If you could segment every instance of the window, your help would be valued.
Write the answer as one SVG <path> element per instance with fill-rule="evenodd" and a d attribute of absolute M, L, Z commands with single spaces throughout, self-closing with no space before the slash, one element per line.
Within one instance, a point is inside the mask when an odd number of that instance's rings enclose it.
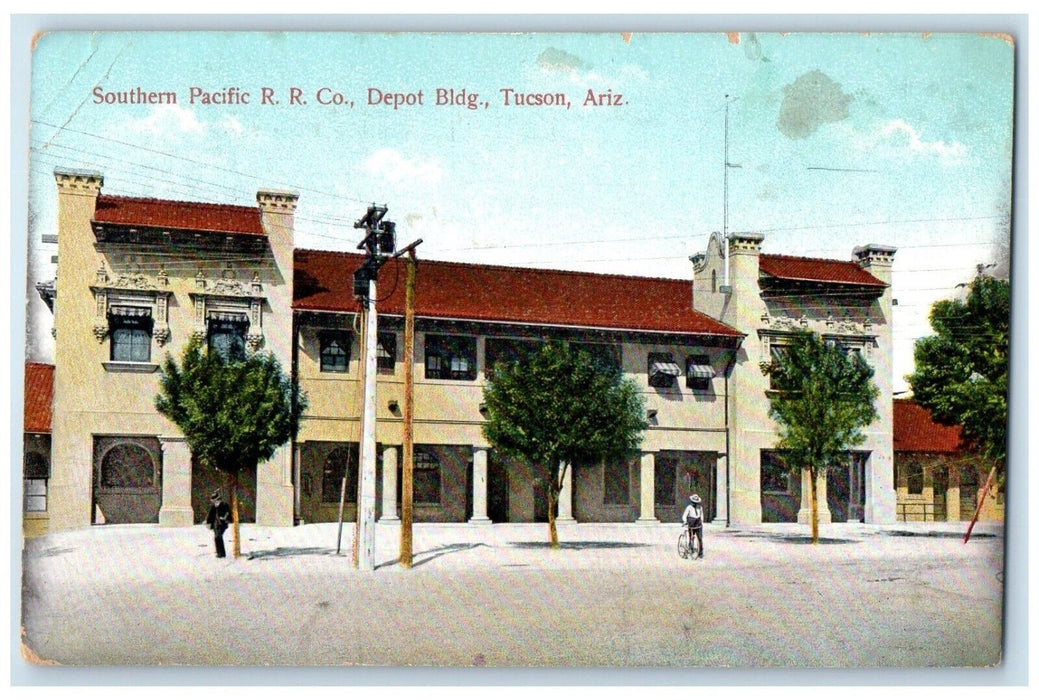
<path fill-rule="evenodd" d="M 769 346 L 771 360 L 774 368 L 771 374 L 769 374 L 769 389 L 781 391 L 790 389 L 790 383 L 784 374 L 777 367 L 786 360 L 787 347 L 782 345 L 777 345 L 773 343 Z"/>
<path fill-rule="evenodd" d="M 127 306 L 113 306 L 109 309 L 110 359 L 117 362 L 149 362 L 151 346 L 153 323 L 150 308 Z"/>
<path fill-rule="evenodd" d="M 319 335 L 320 355 L 320 372 L 344 373 L 348 371 L 350 360 L 351 345 L 352 341 L 351 334 L 345 331 L 321 331 Z"/>
<path fill-rule="evenodd" d="M 656 388 L 669 388 L 676 386 L 676 378 L 682 374 L 681 370 L 675 362 L 671 353 L 655 353 L 651 352 L 648 356 L 648 370 L 649 385 Z"/>
<path fill-rule="evenodd" d="M 541 345 L 540 341 L 533 340 L 498 338 L 487 338 L 485 343 L 486 365 L 488 372 L 492 372 L 495 366 L 500 362 L 508 363 L 517 361 L 537 351 Z"/>
<path fill-rule="evenodd" d="M 243 360 L 246 355 L 246 337 L 249 326 L 248 316 L 244 313 L 222 312 L 214 312 L 209 315 L 208 328 L 208 349 L 219 354 L 226 360 Z"/>
<path fill-rule="evenodd" d="M 321 503 L 339 503 L 344 475 L 346 476 L 345 503 L 356 503 L 357 499 L 358 457 L 358 445 L 354 443 L 337 447 L 330 452 L 325 461 L 322 476 Z"/>
<path fill-rule="evenodd" d="M 603 464 L 603 505 L 629 505 L 630 479 L 630 472 L 628 463 Z"/>
<path fill-rule="evenodd" d="M 768 450 L 761 450 L 761 489 L 763 493 L 790 495 L 794 492 L 791 485 L 791 473 L 779 452 Z"/>
<path fill-rule="evenodd" d="M 417 504 L 432 504 L 439 505 L 441 501 L 441 474 L 440 463 L 435 454 L 430 451 L 417 449 L 414 454 L 413 469 L 413 502 Z"/>
<path fill-rule="evenodd" d="M 434 379 L 474 380 L 476 376 L 476 337 L 436 335 L 426 334 L 425 339 L 425 377 Z"/>
<path fill-rule="evenodd" d="M 377 371 L 391 373 L 395 372 L 395 365 L 397 354 L 397 340 L 395 332 L 379 332 L 377 335 Z"/>
<path fill-rule="evenodd" d="M 24 492 L 24 512 L 31 513 L 47 512 L 47 489 L 49 470 L 46 458 L 37 451 L 25 452 L 23 466 Z"/>
<path fill-rule="evenodd" d="M 103 457 L 100 468 L 100 484 L 103 489 L 146 489 L 155 487 L 157 483 L 156 466 L 149 451 L 145 447 L 133 442 L 122 442 L 111 448 Z"/>
<path fill-rule="evenodd" d="M 571 343 L 572 348 L 589 354 L 596 365 L 603 371 L 612 374 L 620 372 L 622 367 L 621 358 L 621 347 L 617 345 L 598 343 Z"/>
<path fill-rule="evenodd" d="M 905 473 L 907 493 L 911 495 L 919 495 L 923 494 L 924 482 L 924 473 L 923 466 L 916 462 L 910 462 L 905 469 Z"/>
<path fill-rule="evenodd" d="M 715 374 L 708 355 L 694 355 L 687 358 L 686 367 L 686 378 L 687 388 L 697 391 L 709 391 L 711 387 L 711 380 Z"/>

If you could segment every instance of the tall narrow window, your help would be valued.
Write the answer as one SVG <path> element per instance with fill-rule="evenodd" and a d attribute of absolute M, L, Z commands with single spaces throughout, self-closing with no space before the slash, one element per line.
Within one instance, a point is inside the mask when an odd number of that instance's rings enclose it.
<path fill-rule="evenodd" d="M 396 333 L 392 332 L 379 332 L 377 335 L 377 370 L 386 373 L 393 373 L 395 370 L 395 364 L 397 356 L 397 342 Z"/>
<path fill-rule="evenodd" d="M 603 468 L 603 504 L 608 505 L 629 505 L 630 475 L 629 465 L 623 461 L 619 463 L 604 463 Z"/>
<path fill-rule="evenodd" d="M 25 452 L 23 467 L 24 489 L 24 512 L 47 512 L 47 488 L 49 473 L 49 467 L 45 457 L 37 451 Z"/>
<path fill-rule="evenodd" d="M 109 309 L 109 327 L 111 339 L 110 348 L 110 360 L 118 362 L 149 362 L 150 357 L 153 323 L 151 309 L 142 307 L 122 306 L 114 306 Z"/>
<path fill-rule="evenodd" d="M 687 358 L 686 367 L 686 376 L 687 388 L 700 392 L 709 391 L 711 387 L 711 380 L 715 374 L 708 355 L 693 355 Z"/>
<path fill-rule="evenodd" d="M 246 357 L 246 336 L 249 326 L 248 316 L 243 313 L 214 312 L 210 315 L 208 323 L 208 350 L 218 353 L 227 360 L 240 360 Z"/>
<path fill-rule="evenodd" d="M 435 454 L 429 450 L 415 450 L 414 458 L 413 481 L 413 499 L 415 503 L 440 505 L 441 501 L 441 470 L 440 463 Z"/>

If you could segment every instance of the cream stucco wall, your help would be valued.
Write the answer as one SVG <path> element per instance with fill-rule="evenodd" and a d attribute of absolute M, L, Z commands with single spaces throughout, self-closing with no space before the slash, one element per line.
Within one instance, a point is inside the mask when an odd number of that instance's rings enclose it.
<path fill-rule="evenodd" d="M 85 526 L 92 523 L 95 436 L 157 436 L 164 445 L 161 462 L 162 506 L 158 521 L 172 525 L 190 525 L 193 521 L 190 505 L 190 452 L 182 446 L 178 429 L 154 410 L 154 399 L 159 387 L 159 366 L 168 352 L 176 357 L 199 324 L 192 295 L 213 290 L 200 288 L 199 278 L 212 286 L 216 280 L 236 280 L 250 290 L 255 277 L 263 291 L 262 323 L 252 323 L 250 334 L 262 327 L 264 349 L 276 353 L 287 372 L 291 366 L 292 219 L 296 196 L 288 193 L 260 193 L 261 219 L 270 245 L 260 253 L 225 250 L 206 247 L 172 246 L 157 239 L 131 243 L 100 242 L 90 226 L 102 180 L 100 174 L 58 171 L 58 265 L 54 314 L 55 354 L 52 479 L 50 486 L 50 529 L 59 530 Z M 163 302 L 167 305 L 169 337 L 163 344 L 160 332 L 153 333 L 149 363 L 111 363 L 106 315 L 108 306 L 121 302 L 150 307 L 158 332 Z M 259 468 L 258 521 L 265 524 L 292 524 L 292 491 L 290 449 L 284 448 Z"/>

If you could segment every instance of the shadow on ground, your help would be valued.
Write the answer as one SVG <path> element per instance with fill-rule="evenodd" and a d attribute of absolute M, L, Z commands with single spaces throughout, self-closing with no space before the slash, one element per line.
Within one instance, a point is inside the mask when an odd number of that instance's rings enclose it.
<path fill-rule="evenodd" d="M 583 550 L 588 549 L 613 549 L 646 547 L 650 545 L 639 543 L 620 542 L 612 541 L 568 541 L 559 543 L 558 548 L 563 549 Z M 550 542 L 532 541 L 526 542 L 508 542 L 508 546 L 527 549 L 551 548 Z"/>
<path fill-rule="evenodd" d="M 411 568 L 417 568 L 433 560 L 448 554 L 475 549 L 474 548 L 488 546 L 483 543 L 457 543 L 453 544 L 449 544 L 420 552 L 413 553 Z M 376 568 L 381 568 L 399 564 L 399 557 L 379 563 Z"/>
<path fill-rule="evenodd" d="M 951 538 L 962 539 L 964 535 L 958 532 L 938 531 L 918 531 L 898 530 L 884 531 L 885 535 L 896 537 L 920 537 L 943 538 Z M 993 538 L 997 535 L 990 533 L 971 533 L 971 539 L 980 538 Z"/>
<path fill-rule="evenodd" d="M 335 552 L 332 548 L 316 547 L 279 547 L 272 550 L 264 550 L 246 553 L 246 560 L 252 560 L 282 558 L 296 556 L 310 556 L 314 555 L 323 556 L 335 556 Z"/>
<path fill-rule="evenodd" d="M 788 544 L 812 544 L 812 539 L 810 535 L 796 534 L 768 533 L 733 533 L 731 536 L 735 537 L 757 539 L 783 543 Z M 828 545 L 837 544 L 854 544 L 861 541 L 857 539 L 826 537 L 819 537 L 818 544 Z"/>

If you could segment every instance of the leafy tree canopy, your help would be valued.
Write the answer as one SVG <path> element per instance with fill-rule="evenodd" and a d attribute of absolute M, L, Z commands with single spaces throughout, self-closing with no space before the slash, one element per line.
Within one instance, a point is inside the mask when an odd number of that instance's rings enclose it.
<path fill-rule="evenodd" d="M 779 423 L 780 441 L 777 447 L 783 450 L 786 461 L 790 467 L 811 469 L 813 476 L 828 465 L 843 462 L 849 449 L 863 442 L 864 438 L 861 429 L 877 417 L 875 402 L 879 392 L 872 380 L 873 370 L 858 353 L 853 353 L 810 332 L 798 332 L 777 361 L 764 368 L 767 373 L 782 376 L 781 389 L 770 393 L 770 415 Z"/>
<path fill-rule="evenodd" d="M 488 418 L 483 429 L 486 438 L 504 454 L 548 466 L 554 475 L 560 461 L 568 464 L 594 462 L 625 457 L 638 448 L 646 426 L 644 402 L 633 381 L 624 378 L 618 368 L 595 360 L 586 352 L 573 349 L 565 343 L 552 341 L 517 359 L 499 363 L 491 374 L 484 395 Z"/>
<path fill-rule="evenodd" d="M 176 424 L 184 434 L 194 456 L 202 461 L 230 474 L 236 474 L 270 458 L 276 449 L 293 436 L 299 417 L 306 406 L 305 397 L 298 395 L 294 382 L 282 372 L 279 362 L 273 354 L 254 354 L 240 360 L 226 359 L 219 353 L 204 351 L 200 341 L 194 340 L 186 347 L 180 364 L 167 354 L 160 383 L 160 392 L 155 401 L 157 410 Z"/>
<path fill-rule="evenodd" d="M 929 319 L 935 334 L 918 340 L 914 349 L 915 372 L 907 377 L 916 402 L 930 410 L 935 420 L 945 425 L 961 425 L 965 441 L 999 463 L 1006 459 L 1006 447 L 1010 303 L 1010 286 L 1008 281 L 979 275 L 972 281 L 966 301 L 940 300 L 932 306 Z"/>

